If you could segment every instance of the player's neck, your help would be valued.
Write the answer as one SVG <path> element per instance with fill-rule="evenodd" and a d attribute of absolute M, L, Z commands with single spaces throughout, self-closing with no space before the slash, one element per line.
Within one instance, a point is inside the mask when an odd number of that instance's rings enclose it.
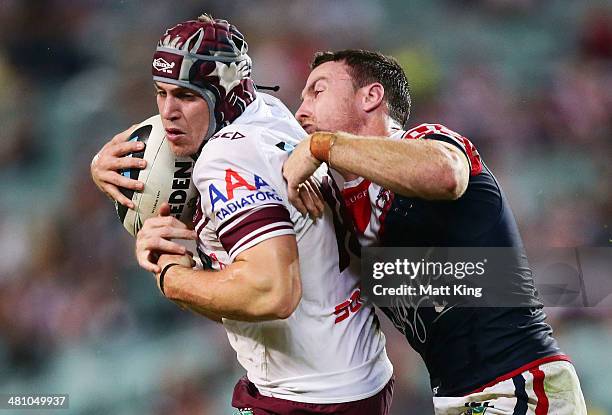
<path fill-rule="evenodd" d="M 393 122 L 390 117 L 380 114 L 379 115 L 371 117 L 364 123 L 362 127 L 360 132 L 355 135 L 368 136 L 377 136 L 386 137 L 391 134 L 391 127 L 393 126 Z"/>

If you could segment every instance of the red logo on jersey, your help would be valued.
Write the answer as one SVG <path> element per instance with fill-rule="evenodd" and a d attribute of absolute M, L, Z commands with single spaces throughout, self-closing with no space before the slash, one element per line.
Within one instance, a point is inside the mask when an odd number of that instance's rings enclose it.
<path fill-rule="evenodd" d="M 358 186 L 351 188 L 346 188 L 342 190 L 342 194 L 346 207 L 352 218 L 359 233 L 364 234 L 368 225 L 370 222 L 372 208 L 369 198 L 368 189 L 371 183 L 367 180 L 363 180 Z"/>
<path fill-rule="evenodd" d="M 363 301 L 360 296 L 360 289 L 356 289 L 351 295 L 349 299 L 344 301 L 336 306 L 334 313 L 336 315 L 335 324 L 337 324 L 347 319 L 350 315 L 355 313 L 359 311 L 363 305 Z"/>
<path fill-rule="evenodd" d="M 226 203 L 234 198 L 234 190 L 238 188 L 245 188 L 250 191 L 255 191 L 265 187 L 271 188 L 269 184 L 257 175 L 252 175 L 253 179 L 253 184 L 249 183 L 242 175 L 228 167 L 225 171 L 225 177 L 226 191 L 224 195 L 214 184 L 209 184 L 209 196 L 212 206 L 212 210 L 215 211 L 215 204 L 219 202 Z M 267 199 L 273 199 L 279 201 L 283 200 L 271 189 L 271 191 L 265 192 L 263 196 L 257 197 L 257 200 L 263 201 Z M 246 204 L 250 204 L 254 202 L 252 198 L 250 200 L 241 204 L 241 208 Z M 258 196 L 256 194 L 251 197 Z"/>
<path fill-rule="evenodd" d="M 226 193 L 229 200 L 233 199 L 234 195 L 234 189 L 241 187 L 245 187 L 249 190 L 256 190 L 256 187 L 250 184 L 238 173 L 231 169 L 226 169 L 226 175 L 225 179 L 226 185 Z"/>

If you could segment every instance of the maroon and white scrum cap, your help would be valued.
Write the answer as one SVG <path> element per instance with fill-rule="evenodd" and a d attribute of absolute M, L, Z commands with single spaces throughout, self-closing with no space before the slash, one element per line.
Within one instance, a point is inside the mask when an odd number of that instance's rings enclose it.
<path fill-rule="evenodd" d="M 209 128 L 204 139 L 209 138 L 216 132 L 236 119 L 255 98 L 255 88 L 251 76 L 252 62 L 247 53 L 248 46 L 243 36 L 235 26 L 222 19 L 213 19 L 204 14 L 196 20 L 192 20 L 181 23 L 167 30 L 160 40 L 152 61 L 153 81 L 175 84 L 197 91 L 208 103 L 210 114 Z"/>

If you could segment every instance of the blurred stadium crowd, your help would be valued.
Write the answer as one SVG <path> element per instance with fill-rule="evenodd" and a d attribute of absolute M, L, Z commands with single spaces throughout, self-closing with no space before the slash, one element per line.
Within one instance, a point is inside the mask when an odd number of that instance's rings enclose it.
<path fill-rule="evenodd" d="M 75 414 L 228 414 L 233 383 L 242 373 L 221 327 L 183 311 L 161 298 L 151 277 L 136 267 L 132 240 L 116 219 L 112 203 L 98 192 L 89 177 L 89 163 L 94 153 L 114 134 L 155 113 L 149 58 L 164 27 L 206 11 L 234 22 L 246 34 L 254 64 L 254 77 L 259 84 L 282 86 L 278 95 L 295 111 L 313 51 L 349 48 L 377 49 L 396 57 L 406 69 L 413 88 L 412 126 L 424 121 L 442 123 L 470 138 L 506 189 L 527 246 L 610 246 L 612 125 L 612 7 L 608 1 L 550 0 L 334 0 L 184 1 L 180 2 L 116 0 L 0 0 L 0 184 L 0 393 L 70 393 L 70 411 Z M 591 414 L 612 414 L 612 351 L 612 309 L 548 309 L 561 348 L 573 357 Z M 397 380 L 392 414 L 432 413 L 426 371 L 404 339 L 384 322 Z"/>

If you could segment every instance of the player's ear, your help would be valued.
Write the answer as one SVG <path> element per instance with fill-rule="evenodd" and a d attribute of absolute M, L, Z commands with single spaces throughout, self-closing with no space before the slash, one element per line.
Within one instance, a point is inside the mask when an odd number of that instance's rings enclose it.
<path fill-rule="evenodd" d="M 362 98 L 363 108 L 365 112 L 370 112 L 376 109 L 383 103 L 384 99 L 384 88 L 382 84 L 376 82 L 363 87 L 363 94 Z"/>

